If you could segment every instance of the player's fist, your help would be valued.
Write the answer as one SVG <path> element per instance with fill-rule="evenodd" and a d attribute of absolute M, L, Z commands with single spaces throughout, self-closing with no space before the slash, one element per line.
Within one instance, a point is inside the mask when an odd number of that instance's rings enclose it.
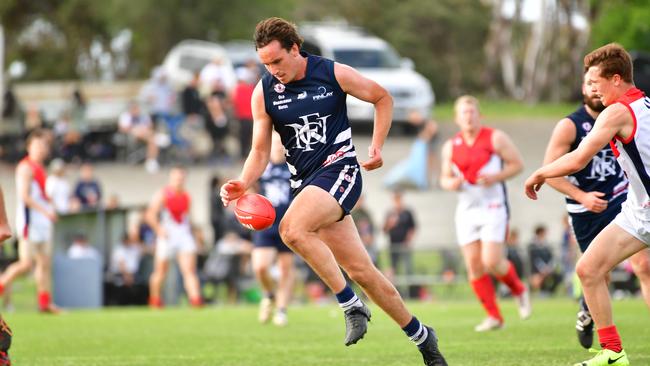
<path fill-rule="evenodd" d="M 527 197 L 533 200 L 537 200 L 537 193 L 541 188 L 545 181 L 545 178 L 535 172 L 525 181 L 525 193 Z"/>
<path fill-rule="evenodd" d="M 244 182 L 240 180 L 230 180 L 221 187 L 220 191 L 220 195 L 222 202 L 224 206 L 228 206 L 230 202 L 235 200 L 242 196 L 245 193 L 246 189 Z"/>
<path fill-rule="evenodd" d="M 594 192 L 584 192 L 578 197 L 577 201 L 579 202 L 588 210 L 595 213 L 599 213 L 605 210 L 608 205 L 608 201 L 601 198 L 606 195 L 602 192 L 592 191 Z"/>
<path fill-rule="evenodd" d="M 381 155 L 381 149 L 371 145 L 368 149 L 368 153 L 369 159 L 364 162 L 360 164 L 365 170 L 370 171 L 379 168 L 383 165 L 383 159 Z"/>

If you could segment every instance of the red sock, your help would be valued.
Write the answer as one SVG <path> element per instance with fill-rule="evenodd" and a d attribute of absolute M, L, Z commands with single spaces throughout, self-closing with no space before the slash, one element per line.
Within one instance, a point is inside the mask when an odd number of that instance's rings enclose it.
<path fill-rule="evenodd" d="M 615 325 L 603 328 L 597 330 L 600 342 L 601 347 L 618 353 L 622 350 L 622 346 L 620 337 L 618 333 Z"/>
<path fill-rule="evenodd" d="M 501 321 L 503 321 L 499 308 L 496 302 L 496 296 L 494 286 L 491 279 L 489 275 L 485 274 L 485 275 L 475 280 L 471 281 L 472 287 L 477 297 L 481 302 L 488 315 Z"/>
<path fill-rule="evenodd" d="M 5 290 L 5 286 L 4 285 L 0 283 L 0 295 L 2 295 L 3 294 Z"/>
<path fill-rule="evenodd" d="M 150 297 L 149 300 L 149 306 L 155 308 L 161 308 L 163 307 L 163 303 L 161 299 L 158 297 Z"/>
<path fill-rule="evenodd" d="M 522 294 L 525 290 L 524 286 L 516 272 L 516 270 L 512 262 L 508 261 L 509 266 L 508 270 L 506 274 L 502 276 L 496 276 L 497 279 L 507 285 L 511 292 L 513 296 L 518 296 Z"/>
<path fill-rule="evenodd" d="M 38 293 L 38 300 L 39 310 L 44 311 L 48 309 L 50 305 L 51 301 L 50 293 L 46 291 L 45 291 Z"/>
<path fill-rule="evenodd" d="M 192 307 L 199 308 L 203 306 L 203 302 L 201 297 L 197 297 L 195 298 L 191 298 L 190 300 L 190 304 Z"/>

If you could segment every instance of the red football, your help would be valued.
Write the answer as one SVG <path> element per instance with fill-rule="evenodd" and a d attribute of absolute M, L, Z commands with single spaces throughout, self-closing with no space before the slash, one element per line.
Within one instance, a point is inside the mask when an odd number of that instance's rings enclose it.
<path fill-rule="evenodd" d="M 258 194 L 245 194 L 238 199 L 236 204 L 235 211 L 236 218 L 243 226 L 253 230 L 263 230 L 269 227 L 274 223 L 276 215 L 274 207 L 266 197 Z"/>

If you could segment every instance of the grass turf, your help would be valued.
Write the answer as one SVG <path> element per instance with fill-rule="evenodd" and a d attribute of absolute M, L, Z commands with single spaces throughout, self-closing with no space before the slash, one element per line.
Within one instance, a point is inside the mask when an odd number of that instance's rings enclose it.
<path fill-rule="evenodd" d="M 19 312 L 5 315 L 14 331 L 14 342 L 11 353 L 15 365 L 61 366 L 124 365 L 333 365 L 422 365 L 420 354 L 401 332 L 376 306 L 371 306 L 374 314 L 367 336 L 358 344 L 350 347 L 343 346 L 344 324 L 340 310 L 334 305 L 320 306 L 301 306 L 290 309 L 290 324 L 285 328 L 257 324 L 256 307 L 250 305 L 234 307 L 224 306 L 194 310 L 186 308 L 170 308 L 160 311 L 153 311 L 143 308 L 115 308 L 98 311 L 72 311 L 57 317 L 27 312 Z M 528 321 L 518 320 L 513 301 L 502 301 L 507 327 L 497 332 L 478 334 L 471 329 L 483 316 L 477 303 L 462 301 L 408 304 L 421 320 L 435 327 L 440 338 L 440 345 L 450 365 L 567 365 L 588 358 L 589 354 L 578 346 L 573 327 L 576 305 L 568 299 L 545 299 L 534 302 L 534 316 Z M 647 309 L 640 299 L 616 301 L 614 307 L 618 327 L 633 366 L 650 364 L 650 349 L 646 346 L 650 334 L 650 320 Z"/>

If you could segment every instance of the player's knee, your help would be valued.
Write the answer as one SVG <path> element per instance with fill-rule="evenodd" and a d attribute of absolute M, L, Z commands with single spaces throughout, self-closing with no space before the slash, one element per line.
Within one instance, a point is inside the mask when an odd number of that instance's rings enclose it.
<path fill-rule="evenodd" d="M 650 279 L 650 259 L 646 256 L 641 256 L 643 257 L 634 258 L 632 262 L 633 268 L 636 275 L 641 279 Z"/>
<path fill-rule="evenodd" d="M 598 271 L 587 261 L 583 260 L 583 256 L 578 262 L 575 269 L 576 273 L 580 279 L 583 284 L 587 284 L 594 280 L 598 277 Z"/>
<path fill-rule="evenodd" d="M 253 266 L 253 270 L 254 272 L 257 276 L 261 276 L 263 275 L 268 271 L 269 267 L 266 263 L 262 263 L 262 264 L 257 263 Z"/>
<path fill-rule="evenodd" d="M 18 262 L 18 269 L 20 273 L 23 273 L 31 270 L 33 265 L 33 261 L 30 259 L 23 259 Z"/>
<path fill-rule="evenodd" d="M 300 231 L 300 230 L 295 228 L 295 226 L 288 224 L 282 221 L 279 229 L 280 235 L 282 239 L 285 244 L 292 248 L 296 248 L 297 245 L 301 242 L 305 232 Z"/>
<path fill-rule="evenodd" d="M 497 272 L 500 261 L 498 259 L 488 258 L 482 262 L 482 267 L 488 272 L 492 274 L 498 273 Z"/>

